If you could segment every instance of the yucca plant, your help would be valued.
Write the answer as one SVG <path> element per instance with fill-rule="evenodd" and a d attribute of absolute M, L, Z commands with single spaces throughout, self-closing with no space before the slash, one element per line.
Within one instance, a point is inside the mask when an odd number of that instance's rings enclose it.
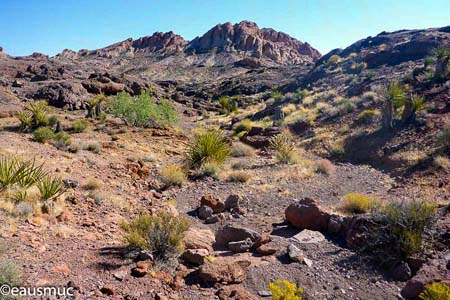
<path fill-rule="evenodd" d="M 215 162 L 220 166 L 229 156 L 231 152 L 230 144 L 226 137 L 218 130 L 209 130 L 205 132 L 196 135 L 193 142 L 189 146 L 187 156 L 187 161 L 190 168 L 198 169 L 205 163 Z"/>
<path fill-rule="evenodd" d="M 32 126 L 33 128 L 37 128 L 47 126 L 49 125 L 49 118 L 47 114 L 48 112 L 48 106 L 46 101 L 44 100 L 40 100 L 32 103 L 27 106 L 26 109 L 27 111 L 31 112 L 32 116 Z"/>
<path fill-rule="evenodd" d="M 12 199 L 16 202 L 23 202 L 27 200 L 28 194 L 27 190 L 23 189 L 20 189 L 15 191 L 13 197 L 12 195 Z"/>
<path fill-rule="evenodd" d="M 1 156 L 3 157 L 0 157 L 0 190 L 3 190 L 17 182 L 17 177 L 18 175 L 16 171 L 19 163 L 17 159 L 11 158 L 5 156 Z"/>
<path fill-rule="evenodd" d="M 436 62 L 435 77 L 439 79 L 444 79 L 448 77 L 450 73 L 450 47 L 439 47 L 433 51 L 436 58 Z"/>
<path fill-rule="evenodd" d="M 19 121 L 20 121 L 20 125 L 19 127 L 20 131 L 25 132 L 30 130 L 32 126 L 33 120 L 33 116 L 31 112 L 27 111 L 19 111 L 16 116 Z"/>
<path fill-rule="evenodd" d="M 412 100 L 412 108 L 414 112 L 422 111 L 425 107 L 425 100 L 423 96 L 417 95 L 413 95 Z"/>
<path fill-rule="evenodd" d="M 396 110 L 404 106 L 406 101 L 407 95 L 403 87 L 397 82 L 393 82 L 388 86 L 387 91 L 387 96 L 393 103 L 395 111 Z"/>
<path fill-rule="evenodd" d="M 17 171 L 18 175 L 17 178 L 17 182 L 21 187 L 25 188 L 29 188 L 37 182 L 43 179 L 47 174 L 43 167 L 43 164 L 38 165 L 34 159 L 29 161 L 21 162 L 18 165 Z"/>
<path fill-rule="evenodd" d="M 62 178 L 57 177 L 53 177 L 48 175 L 43 178 L 37 183 L 37 186 L 40 192 L 42 202 L 43 201 L 45 201 L 54 200 L 65 192 L 65 188 L 64 184 L 61 179 Z"/>
<path fill-rule="evenodd" d="M 275 150 L 275 155 L 278 160 L 282 163 L 294 163 L 295 157 L 296 156 L 295 151 L 295 143 L 293 137 L 291 133 L 286 131 L 286 132 L 273 136 L 270 140 L 270 145 L 273 150 Z"/>

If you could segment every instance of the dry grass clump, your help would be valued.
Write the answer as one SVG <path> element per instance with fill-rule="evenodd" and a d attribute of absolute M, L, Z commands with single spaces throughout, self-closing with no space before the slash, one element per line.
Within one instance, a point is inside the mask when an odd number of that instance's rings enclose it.
<path fill-rule="evenodd" d="M 450 170 L 450 159 L 446 157 L 442 156 L 437 156 L 433 161 L 433 165 L 437 168 L 443 169 L 446 170 Z"/>
<path fill-rule="evenodd" d="M 77 120 L 73 122 L 71 126 L 72 126 L 72 131 L 76 133 L 80 133 L 85 131 L 87 128 L 89 124 L 90 123 L 86 120 Z"/>
<path fill-rule="evenodd" d="M 162 169 L 160 176 L 161 174 L 161 179 L 163 183 L 166 187 L 173 186 L 181 186 L 185 183 L 187 179 L 186 175 L 184 171 L 180 166 L 174 165 L 169 165 Z"/>
<path fill-rule="evenodd" d="M 235 134 L 238 135 L 242 135 L 249 131 L 253 126 L 253 122 L 249 119 L 245 119 L 243 120 L 237 124 L 237 125 L 234 129 Z"/>
<path fill-rule="evenodd" d="M 298 161 L 299 157 L 295 150 L 295 143 L 293 137 L 291 133 L 287 131 L 282 133 L 275 136 L 270 139 L 270 144 L 271 148 L 275 151 L 275 156 L 279 162 L 284 163 L 294 164 Z"/>
<path fill-rule="evenodd" d="M 334 165 L 330 160 L 326 159 L 321 159 L 316 162 L 316 172 L 319 173 L 325 174 L 330 176 L 335 174 L 335 172 L 336 170 Z"/>
<path fill-rule="evenodd" d="M 92 142 L 94 143 L 90 143 L 83 146 L 83 150 L 86 150 L 92 152 L 96 154 L 99 154 L 102 148 L 101 144 L 97 142 Z"/>
<path fill-rule="evenodd" d="M 246 171 L 233 171 L 233 172 L 229 174 L 228 179 L 229 181 L 234 182 L 244 183 L 249 181 L 252 177 L 252 175 L 250 172 Z"/>
<path fill-rule="evenodd" d="M 90 179 L 83 185 L 83 189 L 92 191 L 97 190 L 101 188 L 103 184 L 100 180 L 96 179 Z"/>
<path fill-rule="evenodd" d="M 296 105 L 292 103 L 291 103 L 289 104 L 288 104 L 282 107 L 281 109 L 284 114 L 285 115 L 287 116 L 296 111 L 297 109 Z"/>
<path fill-rule="evenodd" d="M 361 214 L 366 213 L 373 209 L 379 206 L 380 202 L 376 198 L 361 194 L 357 193 L 349 193 L 344 195 L 342 203 L 340 205 L 339 209 L 344 212 L 351 214 Z"/>
<path fill-rule="evenodd" d="M 155 260 L 163 263 L 172 258 L 178 257 L 184 246 L 182 241 L 186 232 L 190 225 L 189 219 L 187 217 L 179 216 L 176 217 L 167 212 L 161 211 L 160 213 L 153 215 L 141 215 L 128 223 L 123 223 L 122 227 L 125 232 L 125 240 L 131 245 L 150 251 L 154 256 Z"/>
<path fill-rule="evenodd" d="M 205 163 L 210 163 L 212 162 L 218 165 L 222 165 L 224 161 L 228 158 L 231 152 L 230 145 L 228 139 L 224 136 L 222 132 L 217 130 L 207 130 L 207 131 L 196 135 L 193 142 L 189 145 L 187 155 L 187 162 L 189 167 L 194 169 L 198 169 Z"/>
<path fill-rule="evenodd" d="M 222 165 L 215 162 L 206 162 L 202 164 L 198 171 L 198 175 L 201 177 L 207 177 L 218 178 Z"/>
<path fill-rule="evenodd" d="M 450 299 L 450 285 L 440 282 L 433 282 L 435 283 L 427 284 L 425 287 L 423 291 L 419 296 L 419 300 L 433 300 Z"/>
<path fill-rule="evenodd" d="M 243 143 L 237 142 L 239 143 L 233 143 L 231 152 L 231 156 L 236 157 L 250 157 L 255 155 L 255 149 L 252 147 Z"/>

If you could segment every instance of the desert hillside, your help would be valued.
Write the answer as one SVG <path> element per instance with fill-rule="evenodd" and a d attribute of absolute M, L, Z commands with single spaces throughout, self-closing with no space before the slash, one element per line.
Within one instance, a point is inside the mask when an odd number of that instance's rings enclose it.
<path fill-rule="evenodd" d="M 52 57 L 40 53 L 19 57 L 0 52 L 0 286 L 53 286 L 71 288 L 75 296 L 66 299 L 248 300 L 329 300 L 333 299 L 388 300 L 450 300 L 450 27 L 384 32 L 322 55 L 314 46 L 271 28 L 260 28 L 250 20 L 234 24 L 218 24 L 205 33 L 189 41 L 174 32 L 158 33 L 136 39 L 127 39 L 97 50 L 65 50 Z M 13 299 L 1 294 L 0 299 Z"/>

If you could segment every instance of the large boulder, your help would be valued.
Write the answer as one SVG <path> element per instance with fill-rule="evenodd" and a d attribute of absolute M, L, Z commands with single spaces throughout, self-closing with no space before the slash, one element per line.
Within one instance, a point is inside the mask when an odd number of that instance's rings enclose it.
<path fill-rule="evenodd" d="M 270 146 L 270 139 L 274 136 L 281 133 L 281 129 L 277 127 L 269 127 L 265 128 L 259 127 L 252 127 L 245 135 L 241 137 L 241 141 L 256 148 L 266 148 Z"/>
<path fill-rule="evenodd" d="M 254 245 L 260 241 L 261 235 L 257 232 L 251 229 L 234 225 L 227 225 L 219 230 L 216 235 L 216 240 L 217 244 L 223 246 L 227 246 L 231 242 L 236 242 L 243 241 L 249 239 Z"/>
<path fill-rule="evenodd" d="M 419 294 L 424 290 L 425 285 L 435 282 L 442 282 L 450 285 L 450 270 L 449 266 L 450 258 L 450 253 L 442 258 L 438 259 L 434 259 L 430 261 L 419 270 L 416 275 L 409 280 L 401 291 L 401 295 L 406 299 L 410 300 L 414 300 L 418 299 Z"/>
<path fill-rule="evenodd" d="M 288 207 L 285 211 L 285 217 L 288 222 L 294 226 L 301 229 L 306 229 L 318 231 L 326 231 L 328 226 L 328 222 L 330 215 L 326 212 L 321 209 L 313 199 L 309 198 L 304 198 L 300 200 L 288 206 Z"/>
<path fill-rule="evenodd" d="M 213 249 L 212 245 L 215 243 L 215 238 L 214 234 L 210 229 L 204 228 L 205 229 L 190 227 L 186 233 L 183 241 L 186 249 L 207 249 L 210 253 Z"/>
<path fill-rule="evenodd" d="M 210 194 L 208 194 L 203 196 L 202 197 L 200 203 L 201 206 L 206 206 L 210 207 L 213 211 L 215 213 L 219 213 L 224 211 L 225 209 L 225 204 L 222 200 L 215 196 Z"/>
<path fill-rule="evenodd" d="M 248 266 L 249 267 L 251 263 L 247 260 L 234 261 L 227 258 L 219 258 L 212 262 L 207 262 L 202 265 L 199 272 L 199 278 L 207 282 L 216 283 L 220 282 L 223 283 L 239 283 L 245 280 Z"/>
<path fill-rule="evenodd" d="M 44 99 L 48 101 L 49 105 L 54 106 L 59 108 L 78 109 L 82 109 L 86 107 L 83 101 L 87 96 L 86 90 L 79 84 L 74 82 L 54 82 L 40 88 L 35 92 L 29 96 L 34 99 L 38 100 L 40 99 Z"/>

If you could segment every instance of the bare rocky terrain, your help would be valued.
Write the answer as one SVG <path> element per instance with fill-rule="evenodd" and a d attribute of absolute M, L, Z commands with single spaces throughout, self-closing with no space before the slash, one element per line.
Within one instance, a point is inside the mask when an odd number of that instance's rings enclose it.
<path fill-rule="evenodd" d="M 190 42 L 173 32 L 126 40 L 97 50 L 64 51 L 53 57 L 37 53 L 24 57 L 12 57 L 0 51 L 0 156 L 35 159 L 53 174 L 64 180 L 67 190 L 55 201 L 50 212 L 37 211 L 35 205 L 27 213 L 19 214 L 20 205 L 9 202 L 6 192 L 1 190 L 0 232 L 3 256 L 19 265 L 25 286 L 66 286 L 75 288 L 75 299 L 206 299 L 235 300 L 270 299 L 269 283 L 281 279 L 296 283 L 304 289 L 303 299 L 417 300 L 425 285 L 434 282 L 450 283 L 450 148 L 440 146 L 442 132 L 450 128 L 450 78 L 433 79 L 436 61 L 429 61 L 435 48 L 450 46 L 450 27 L 381 33 L 323 55 L 306 42 L 299 41 L 282 32 L 259 27 L 253 22 L 245 22 L 220 24 Z M 381 206 L 394 202 L 422 199 L 436 207 L 426 246 L 414 256 L 385 269 L 360 250 L 370 239 L 372 213 L 353 214 L 340 210 L 344 198 L 352 192 L 379 199 Z M 162 211 L 189 218 L 190 228 L 184 238 L 184 249 L 173 267 L 159 268 L 147 252 L 129 248 L 121 224 L 143 214 L 157 214 Z M 157 103 L 167 98 L 180 117 L 174 126 L 134 127 L 109 113 L 102 119 L 86 118 L 90 99 L 102 94 L 111 99 L 123 92 L 136 96 L 149 89 Z M 229 157 L 215 176 L 197 176 L 193 170 L 187 170 L 187 180 L 180 186 L 164 187 L 162 171 L 167 166 L 185 164 L 187 150 L 200 128 L 220 127 L 233 149 L 247 145 L 243 154 Z M 39 143 L 33 140 L 33 134 L 21 131 L 17 113 L 36 101 L 45 99 L 63 131 L 70 133 L 72 145 L 80 145 L 77 151 L 58 148 L 51 143 Z M 385 110 L 385 87 L 395 81 L 405 85 L 408 96 L 423 95 L 423 106 L 406 120 L 401 111 L 388 131 L 380 128 Z M 298 157 L 294 164 L 279 163 L 269 141 L 286 129 L 291 131 Z M 236 111 L 223 114 L 221 98 L 228 97 L 237 107 Z M 78 120 L 87 120 L 87 128 L 82 132 L 72 132 L 71 125 Z M 248 128 L 240 132 L 236 129 L 246 122 Z M 367 111 L 372 111 L 368 120 L 361 117 Z"/>

